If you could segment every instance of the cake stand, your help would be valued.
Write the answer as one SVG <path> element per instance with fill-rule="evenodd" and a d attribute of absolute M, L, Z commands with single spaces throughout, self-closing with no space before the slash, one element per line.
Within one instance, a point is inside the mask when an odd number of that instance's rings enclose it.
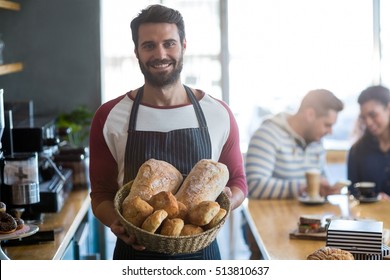
<path fill-rule="evenodd" d="M 35 225 L 29 224 L 25 224 L 21 229 L 17 230 L 14 232 L 7 234 L 0 234 L 0 241 L 7 240 L 17 239 L 22 238 L 35 234 L 39 229 L 39 227 Z M 0 242 L 0 260 L 10 260 L 8 256 L 3 252 Z"/>

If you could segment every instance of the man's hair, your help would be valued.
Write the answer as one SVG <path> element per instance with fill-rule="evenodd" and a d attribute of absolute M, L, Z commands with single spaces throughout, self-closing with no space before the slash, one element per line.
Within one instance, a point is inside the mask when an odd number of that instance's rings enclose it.
<path fill-rule="evenodd" d="M 361 92 L 358 98 L 358 102 L 360 106 L 367 102 L 373 100 L 378 102 L 386 106 L 390 103 L 390 90 L 387 88 L 383 86 L 379 85 L 375 86 L 371 86 L 367 88 Z"/>
<path fill-rule="evenodd" d="M 138 48 L 139 32 L 139 28 L 141 24 L 148 23 L 172 23 L 177 25 L 178 31 L 181 43 L 183 43 L 185 38 L 185 30 L 184 21 L 182 16 L 179 11 L 169 8 L 165 6 L 156 4 L 157 5 L 151 5 L 144 9 L 132 20 L 130 25 L 132 32 L 132 38 L 136 48 Z"/>
<path fill-rule="evenodd" d="M 335 110 L 333 111 L 339 112 L 343 110 L 344 106 L 343 102 L 339 99 L 331 92 L 329 90 L 321 89 L 315 89 L 317 90 L 312 90 L 307 93 L 303 99 L 300 106 L 299 111 L 309 108 L 313 108 L 317 116 L 324 116 L 328 114 L 330 110 Z"/>

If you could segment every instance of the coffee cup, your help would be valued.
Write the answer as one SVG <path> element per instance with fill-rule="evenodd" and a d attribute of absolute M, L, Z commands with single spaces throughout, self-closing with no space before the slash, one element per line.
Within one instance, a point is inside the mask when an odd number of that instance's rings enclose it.
<path fill-rule="evenodd" d="M 320 186 L 321 174 L 319 170 L 317 169 L 310 169 L 305 172 L 306 181 L 307 187 L 307 191 L 306 189 L 307 194 L 310 199 L 318 199 L 320 196 Z"/>
<path fill-rule="evenodd" d="M 375 189 L 376 185 L 374 182 L 358 182 L 354 184 L 355 189 L 356 189 L 359 196 L 367 198 L 371 198 L 376 197 L 377 194 Z"/>

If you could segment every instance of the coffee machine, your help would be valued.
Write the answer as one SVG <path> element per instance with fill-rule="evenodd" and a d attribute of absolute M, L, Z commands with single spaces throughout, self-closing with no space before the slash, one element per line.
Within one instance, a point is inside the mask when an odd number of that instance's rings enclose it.
<path fill-rule="evenodd" d="M 38 117 L 34 116 L 32 102 L 4 102 L 4 110 L 6 113 L 11 112 L 11 121 L 6 122 L 4 127 L 7 135 L 6 144 L 3 148 L 2 170 L 1 199 L 11 208 L 24 208 L 22 216 L 25 220 L 36 221 L 40 221 L 42 213 L 59 212 L 64 204 L 72 188 L 72 170 L 57 166 L 53 159 L 58 150 L 59 141 L 56 135 L 55 119 L 48 117 Z"/>

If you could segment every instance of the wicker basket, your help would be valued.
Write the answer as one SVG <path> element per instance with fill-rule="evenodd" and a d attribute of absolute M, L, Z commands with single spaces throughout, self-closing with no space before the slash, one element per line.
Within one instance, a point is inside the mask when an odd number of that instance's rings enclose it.
<path fill-rule="evenodd" d="M 198 251 L 206 247 L 216 238 L 217 234 L 222 227 L 230 211 L 230 201 L 225 193 L 222 192 L 216 200 L 227 212 L 224 218 L 214 227 L 199 234 L 188 236 L 184 236 L 174 237 L 151 233 L 133 225 L 122 216 L 122 202 L 127 196 L 133 183 L 131 182 L 126 184 L 119 189 L 115 197 L 114 203 L 116 211 L 120 219 L 120 221 L 128 233 L 136 236 L 138 243 L 146 247 L 148 250 L 163 253 L 169 254 L 190 253 Z"/>

